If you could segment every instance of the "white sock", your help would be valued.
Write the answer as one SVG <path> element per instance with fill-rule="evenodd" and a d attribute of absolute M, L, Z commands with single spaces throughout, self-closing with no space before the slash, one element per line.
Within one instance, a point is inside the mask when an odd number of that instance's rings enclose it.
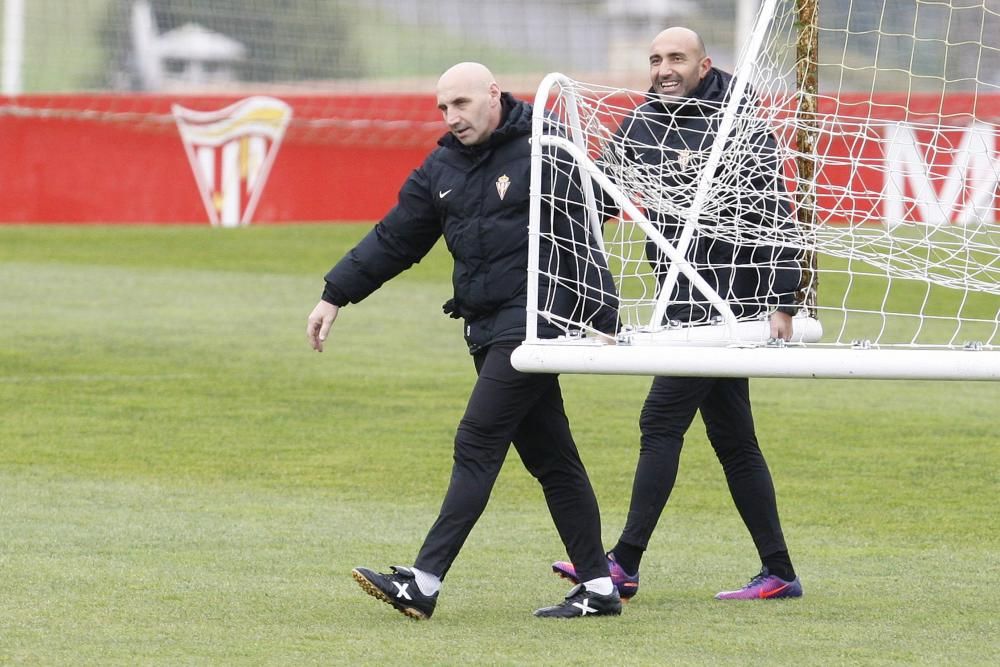
<path fill-rule="evenodd" d="M 411 566 L 410 570 L 414 573 L 417 586 L 423 595 L 431 596 L 438 592 L 442 583 L 441 579 L 437 576 Z"/>
<path fill-rule="evenodd" d="M 611 577 L 602 577 L 582 582 L 586 590 L 602 595 L 609 595 L 613 592 L 614 586 Z"/>

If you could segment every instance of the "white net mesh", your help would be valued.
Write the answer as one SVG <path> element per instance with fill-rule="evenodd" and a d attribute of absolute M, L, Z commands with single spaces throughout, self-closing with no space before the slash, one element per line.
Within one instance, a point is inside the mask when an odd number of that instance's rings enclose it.
<path fill-rule="evenodd" d="M 730 90 L 744 85 L 741 101 L 659 106 L 644 93 L 553 77 L 545 107 L 591 162 L 545 157 L 543 169 L 579 174 L 594 168 L 598 202 L 620 194 L 619 202 L 594 211 L 596 219 L 624 209 L 600 234 L 615 281 L 621 305 L 620 343 L 716 337 L 723 343 L 767 340 L 766 316 L 776 307 L 794 305 L 822 321 L 822 339 L 802 344 L 826 348 L 997 349 L 1000 326 L 1000 262 L 998 121 L 1000 117 L 1000 5 L 993 0 L 944 2 L 925 0 L 858 2 L 818 17 L 813 35 L 800 29 L 802 1 L 765 2 L 766 16 L 750 44 Z M 758 326 L 724 327 L 722 333 L 695 333 L 713 320 L 758 322 Z M 553 216 L 566 207 L 558 196 L 541 193 Z M 587 322 L 567 323 L 566 332 L 587 331 Z M 698 288 L 692 269 L 715 291 Z M 807 40 L 814 35 L 819 43 L 818 59 Z M 819 90 L 804 86 L 818 72 Z M 808 342 L 807 320 L 796 319 Z M 630 213 L 624 199 L 636 205 L 638 216 Z"/>

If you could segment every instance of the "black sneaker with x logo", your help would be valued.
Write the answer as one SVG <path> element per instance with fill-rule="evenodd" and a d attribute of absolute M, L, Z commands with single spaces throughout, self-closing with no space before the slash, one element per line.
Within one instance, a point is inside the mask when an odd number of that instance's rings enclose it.
<path fill-rule="evenodd" d="M 538 617 L 557 618 L 572 618 L 593 616 L 620 615 L 622 610 L 621 599 L 617 590 L 613 590 L 610 595 L 603 595 L 586 590 L 582 584 L 572 588 L 564 601 L 557 605 L 538 609 L 533 614 Z"/>
<path fill-rule="evenodd" d="M 430 596 L 424 595 L 416 584 L 415 576 L 410 568 L 401 566 L 391 566 L 392 574 L 382 574 L 360 566 L 352 570 L 352 575 L 364 591 L 370 595 L 391 605 L 406 616 L 418 620 L 426 620 L 430 618 L 434 610 L 438 596 L 437 592 Z"/>

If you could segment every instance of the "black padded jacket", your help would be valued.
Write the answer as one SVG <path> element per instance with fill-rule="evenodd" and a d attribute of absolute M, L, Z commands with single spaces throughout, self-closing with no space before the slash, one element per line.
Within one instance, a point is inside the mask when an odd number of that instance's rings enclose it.
<path fill-rule="evenodd" d="M 323 299 L 337 306 L 360 302 L 383 284 L 424 257 L 442 235 L 454 260 L 453 298 L 445 310 L 465 320 L 464 334 L 471 353 L 500 341 L 520 341 L 525 339 L 529 208 L 531 105 L 503 92 L 501 125 L 481 145 L 465 146 L 449 133 L 444 135 L 420 167 L 413 171 L 399 192 L 397 204 L 372 230 L 327 273 Z M 538 291 L 549 298 L 554 313 L 588 323 L 602 332 L 613 333 L 617 324 L 617 302 L 606 265 L 585 271 L 542 238 L 541 266 L 545 266 L 547 256 L 570 260 L 558 262 L 564 275 L 580 271 L 580 278 L 592 291 L 585 299 L 541 277 Z M 572 216 L 555 216 L 554 224 L 567 226 L 562 235 L 583 234 L 583 206 L 571 206 Z M 538 337 L 550 338 L 566 332 L 565 328 L 539 318 Z M 572 191 L 577 201 L 583 201 L 578 186 L 562 184 L 563 191 Z M 565 275 L 573 284 L 579 282 L 577 275 Z"/>
<path fill-rule="evenodd" d="M 796 251 L 788 244 L 761 242 L 759 238 L 792 239 L 799 234 L 782 180 L 775 138 L 761 121 L 751 119 L 736 130 L 741 139 L 741 150 L 727 150 L 723 162 L 731 175 L 738 173 L 736 186 L 717 185 L 706 203 L 712 214 L 699 217 L 700 226 L 730 225 L 727 235 L 695 233 L 686 255 L 704 279 L 731 305 L 738 318 L 753 318 L 775 308 L 794 313 L 801 272 Z M 603 167 L 614 178 L 617 170 L 631 170 L 661 184 L 660 200 L 647 207 L 646 213 L 667 239 L 676 241 L 681 234 L 683 221 L 677 215 L 692 203 L 697 181 L 715 138 L 727 99 L 732 76 L 713 67 L 687 99 L 667 107 L 651 89 L 643 103 L 621 123 L 617 145 L 622 146 L 622 153 Z M 715 313 L 686 277 L 679 275 L 665 318 L 685 322 L 704 321 Z M 650 241 L 645 250 L 662 283 L 670 260 Z M 758 240 L 750 243 L 732 243 L 732 239 L 751 231 Z"/>

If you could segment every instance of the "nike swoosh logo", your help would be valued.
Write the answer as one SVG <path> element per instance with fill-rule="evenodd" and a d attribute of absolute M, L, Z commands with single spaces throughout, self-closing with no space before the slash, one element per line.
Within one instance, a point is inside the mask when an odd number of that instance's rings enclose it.
<path fill-rule="evenodd" d="M 453 188 L 446 191 L 439 191 L 439 198 L 442 199 L 446 197 L 453 189 Z"/>
<path fill-rule="evenodd" d="M 779 594 L 791 586 L 790 582 L 780 587 L 769 592 L 762 591 L 759 598 L 768 598 L 773 597 Z"/>

